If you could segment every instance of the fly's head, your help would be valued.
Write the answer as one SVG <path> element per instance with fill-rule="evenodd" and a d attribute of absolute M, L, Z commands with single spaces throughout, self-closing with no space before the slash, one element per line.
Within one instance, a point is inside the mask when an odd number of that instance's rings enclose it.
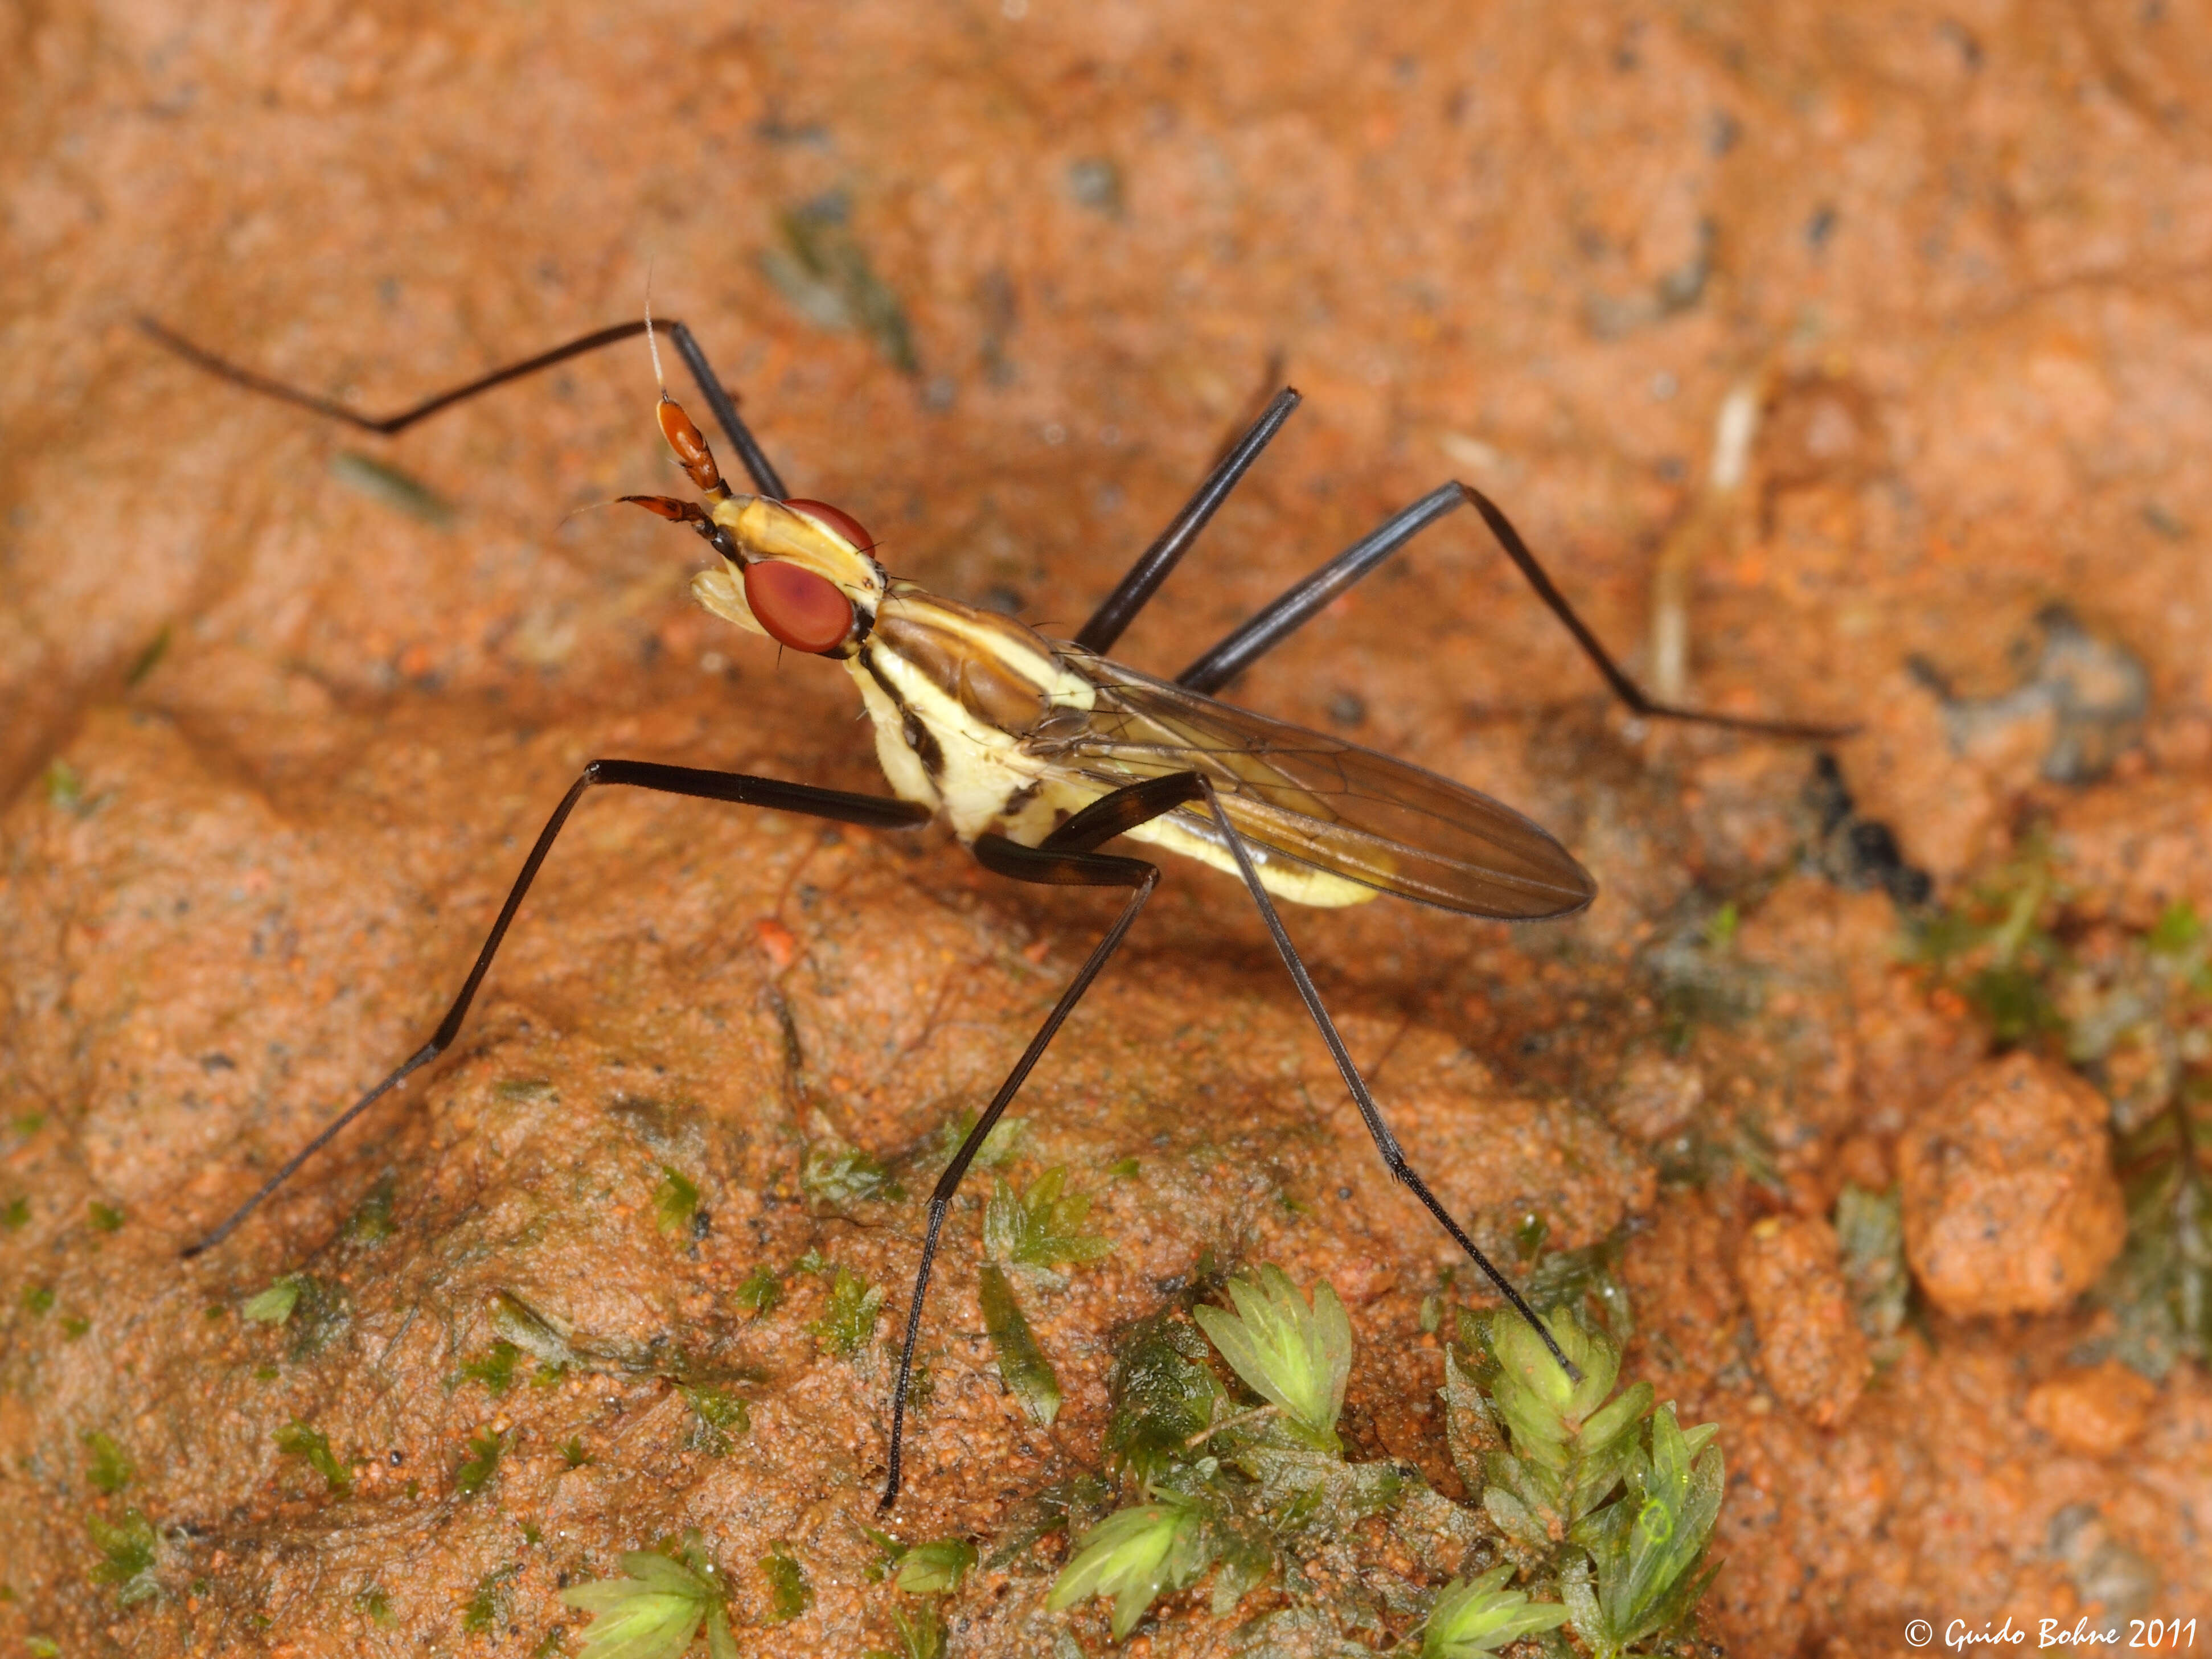
<path fill-rule="evenodd" d="M 722 562 L 693 577 L 693 594 L 708 611 L 796 650 L 840 659 L 854 653 L 871 630 L 888 578 L 870 553 L 873 541 L 854 519 L 832 506 L 809 500 L 781 501 L 733 493 L 722 477 L 703 436 L 678 404 L 664 394 L 658 414 L 664 435 L 695 485 L 708 498 L 702 503 L 662 496 L 623 497 L 672 521 L 688 523 L 716 550 Z"/>

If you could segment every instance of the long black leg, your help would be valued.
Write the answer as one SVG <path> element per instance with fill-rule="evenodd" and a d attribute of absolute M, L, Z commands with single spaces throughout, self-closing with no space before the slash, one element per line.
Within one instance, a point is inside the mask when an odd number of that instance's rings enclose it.
<path fill-rule="evenodd" d="M 929 810 L 902 800 L 836 791 L 744 775 L 629 760 L 598 759 L 588 764 L 551 814 L 528 855 L 460 991 L 428 1041 L 312 1139 L 215 1230 L 182 1252 L 191 1257 L 222 1242 L 268 1196 L 363 1111 L 443 1051 L 454 1039 L 518 910 L 564 824 L 586 791 L 597 785 L 623 785 L 654 792 L 764 807 L 877 829 L 911 828 L 928 821 Z"/>
<path fill-rule="evenodd" d="M 1200 799 L 1202 786 L 1194 774 L 1177 774 L 1116 791 L 1070 820 L 1042 846 L 1033 849 L 995 836 L 980 836 L 971 849 L 986 869 L 1014 879 L 1045 884 L 1125 887 L 1133 890 L 1119 915 L 1063 993 L 946 1167 L 933 1191 L 893 1395 L 886 1486 L 879 1507 L 890 1510 L 902 1488 L 904 1414 L 924 1304 L 946 1212 L 975 1155 L 1057 1032 L 1117 949 L 1158 881 L 1158 868 L 1147 861 L 1091 851 L 1097 843 L 1159 815 Z"/>
<path fill-rule="evenodd" d="M 137 325 L 150 338 L 210 374 L 253 392 L 381 435 L 392 435 L 441 410 L 494 388 L 604 347 L 645 334 L 649 325 L 643 320 L 605 327 L 430 398 L 388 417 L 367 416 L 332 400 L 274 380 L 228 362 L 172 331 L 151 317 L 140 316 Z M 656 319 L 650 326 L 668 335 L 689 367 L 708 403 L 761 494 L 781 501 L 787 492 L 687 325 L 677 319 Z"/>
<path fill-rule="evenodd" d="M 1327 1046 L 1377 1149 L 1393 1176 L 1409 1189 L 1538 1335 L 1570 1378 L 1578 1383 L 1583 1376 L 1518 1291 L 1470 1238 L 1412 1168 L 1369 1091 L 1288 934 L 1243 841 L 1223 811 L 1211 781 L 1201 778 L 1199 781 L 1209 809 L 1224 835 L 1243 877 L 1309 1012 Z"/>
<path fill-rule="evenodd" d="M 1076 635 L 1075 643 L 1100 655 L 1107 653 L 1189 548 L 1228 495 L 1302 400 L 1294 387 L 1280 391 L 1248 431 L 1218 462 L 1192 497 L 1120 581 Z"/>
<path fill-rule="evenodd" d="M 1559 590 L 1513 525 L 1486 495 L 1455 481 L 1437 489 L 1395 515 L 1298 583 L 1187 667 L 1176 682 L 1203 694 L 1214 692 L 1426 527 L 1464 503 L 1474 507 L 1545 605 L 1569 631 L 1617 697 L 1638 715 L 1696 722 L 1778 737 L 1835 738 L 1849 734 L 1856 727 L 1756 719 L 1687 708 L 1651 699 L 1621 670 Z"/>

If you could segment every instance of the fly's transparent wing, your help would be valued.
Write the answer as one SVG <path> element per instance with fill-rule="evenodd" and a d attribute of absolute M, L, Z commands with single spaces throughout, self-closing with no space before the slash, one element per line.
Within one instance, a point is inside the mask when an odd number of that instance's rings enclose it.
<path fill-rule="evenodd" d="M 1208 776 L 1239 835 L 1269 852 L 1390 893 L 1461 913 L 1512 920 L 1549 918 L 1580 909 L 1595 895 L 1592 878 L 1547 831 L 1504 805 L 1435 774 L 1351 744 L 1231 706 L 1062 646 L 1061 660 L 1096 686 L 1095 708 L 1056 708 L 1023 739 L 1028 751 L 1111 788 L 1182 770 Z M 1218 833 L 1201 807 L 1174 815 L 1194 835 L 1218 840 Z"/>

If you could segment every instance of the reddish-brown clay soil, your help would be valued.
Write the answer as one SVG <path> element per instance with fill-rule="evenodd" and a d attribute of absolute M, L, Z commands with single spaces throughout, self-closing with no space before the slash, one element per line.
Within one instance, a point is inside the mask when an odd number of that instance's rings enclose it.
<path fill-rule="evenodd" d="M 901 574 L 1069 633 L 1273 386 L 1308 403 L 1120 649 L 1170 672 L 1327 553 L 1456 475 L 1494 494 L 1639 673 L 1657 605 L 1686 626 L 1688 696 L 1724 710 L 1857 722 L 1827 748 L 1942 906 L 2039 848 L 2057 921 L 2121 953 L 2181 899 L 2212 916 L 2212 17 L 2201 5 L 346 6 L 59 0 L 0 14 L 0 1653 L 574 1652 L 558 1588 L 686 1527 L 735 1580 L 748 1655 L 853 1654 L 892 1645 L 896 1590 L 871 1577 L 896 1325 L 849 1359 L 813 1330 L 835 1281 L 822 1261 L 897 1304 L 948 1124 L 976 1109 L 1112 913 L 1111 897 L 1013 888 L 941 834 L 827 832 L 814 823 L 660 797 L 587 799 L 548 866 L 453 1054 L 380 1106 L 232 1239 L 189 1263 L 179 1250 L 429 1032 L 545 812 L 595 755 L 881 788 L 839 671 L 714 623 L 686 592 L 697 544 L 600 502 L 674 486 L 641 348 L 622 348 L 451 412 L 392 442 L 261 401 L 166 356 L 132 326 L 150 312 L 213 349 L 380 410 L 601 324 L 655 307 L 696 329 L 793 488 L 841 504 Z M 1468 514 L 1431 532 L 1237 683 L 1249 706 L 1419 761 L 1546 823 L 1594 872 L 1585 915 L 1520 931 L 1389 902 L 1289 919 L 1417 1165 L 1498 1249 L 1540 1214 L 1554 1244 L 1626 1232 L 1621 1273 L 1638 1317 L 1625 1372 L 1717 1424 L 1730 1486 L 1704 1630 L 1728 1651 L 1841 1656 L 1905 1651 L 1908 1620 L 1977 1630 L 2091 1613 L 2198 1615 L 2212 1641 L 2212 1396 L 2191 1360 L 2155 1380 L 2118 1366 L 2091 1285 L 2121 1232 L 2096 1091 L 2044 1040 L 2016 1101 L 1990 1024 L 1905 957 L 1812 746 L 1629 720 Z M 976 1301 L 981 1187 L 957 1207 L 923 1339 L 906 1539 L 969 1536 L 1100 1461 L 1112 1344 L 1211 1256 L 1328 1277 L 1352 1312 L 1352 1436 L 1457 1492 L 1432 1401 L 1452 1252 L 1385 1176 L 1238 888 L 1179 864 L 1018 1106 L 1017 1180 L 1058 1165 L 1115 1246 L 1056 1289 L 1030 1291 L 1066 1398 L 1034 1425 L 1002 1390 Z M 1068 1656 L 1106 1646 L 1097 1609 L 1042 1608 L 1066 1545 L 974 1577 L 946 1606 L 954 1654 Z M 1832 1222 L 1846 1185 L 1903 1182 L 1910 1261 L 1938 1275 L 1900 1329 L 1860 1330 Z M 497 1384 L 519 1297 L 603 1361 Z M 838 1207 L 801 1172 L 856 1146 L 891 1168 L 904 1196 Z M 1126 1646 L 1224 1650 L 1236 1620 L 1179 1596 Z M 750 1430 L 717 1456 L 680 1385 L 715 1379 L 750 1401 Z M 1716 422 L 1733 388 L 1764 412 L 1732 489 L 1714 477 Z M 785 1546 L 812 1587 L 787 1622 L 757 1564 Z M 142 1576 L 92 1540 L 133 1510 L 156 1547 Z M 296 1421 L 326 1436 L 343 1490 L 275 1437 Z M 286 1274 L 307 1304 L 282 1326 L 242 1316 Z M 740 1293 L 765 1265 L 786 1274 L 780 1306 Z"/>

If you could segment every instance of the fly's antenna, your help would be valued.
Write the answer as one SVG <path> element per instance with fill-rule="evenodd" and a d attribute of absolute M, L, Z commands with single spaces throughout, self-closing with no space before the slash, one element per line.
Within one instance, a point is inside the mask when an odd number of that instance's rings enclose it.
<path fill-rule="evenodd" d="M 656 414 L 664 437 L 696 487 L 719 498 L 727 499 L 733 493 L 721 476 L 707 441 L 694 422 L 667 391 L 651 311 L 651 274 L 648 267 L 643 328 L 660 392 Z M 696 517 L 696 513 L 680 514 L 664 512 L 663 516 Z M 625 501 L 661 498 L 623 497 Z"/>

